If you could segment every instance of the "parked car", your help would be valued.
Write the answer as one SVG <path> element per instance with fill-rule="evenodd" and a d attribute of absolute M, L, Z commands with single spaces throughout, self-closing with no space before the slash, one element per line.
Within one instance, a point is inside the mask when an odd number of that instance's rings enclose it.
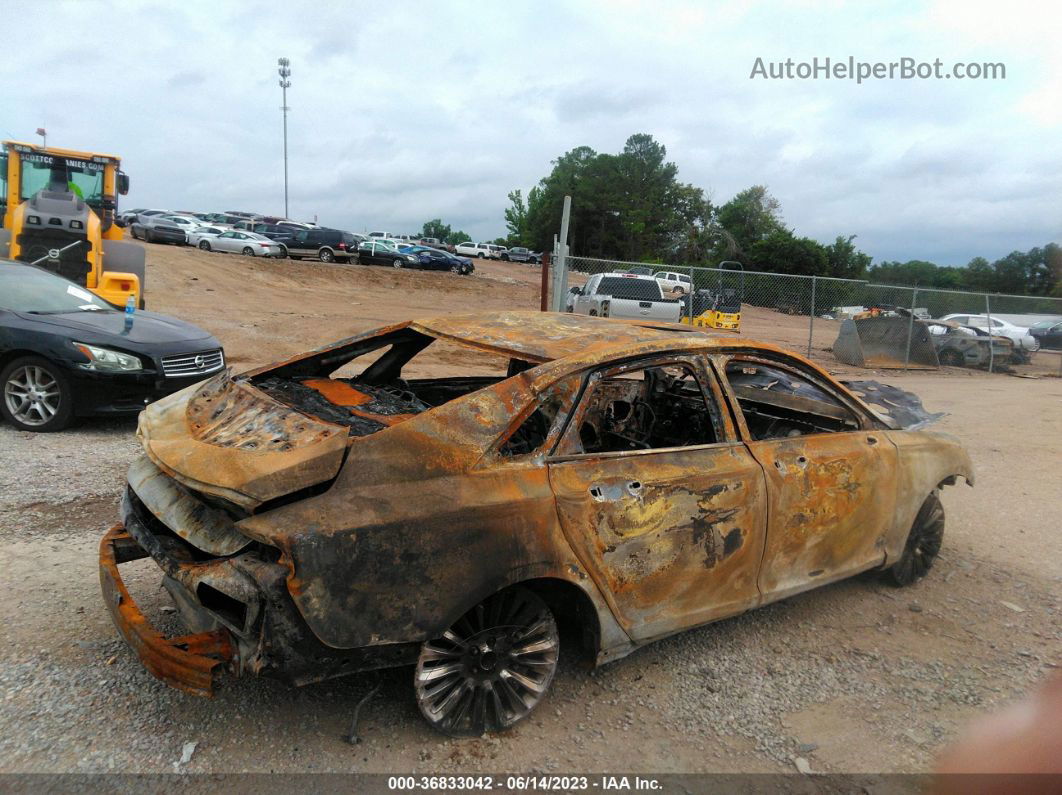
<path fill-rule="evenodd" d="M 572 311 L 577 314 L 606 317 L 652 319 L 659 321 L 678 323 L 681 318 L 682 305 L 679 301 L 665 298 L 655 277 L 617 272 L 593 275 L 575 296 Z"/>
<path fill-rule="evenodd" d="M 418 256 L 398 249 L 393 243 L 375 238 L 371 238 L 358 243 L 357 252 L 358 261 L 364 265 L 389 265 L 395 268 L 412 268 L 420 266 L 420 260 Z"/>
<path fill-rule="evenodd" d="M 102 538 L 99 558 L 103 603 L 131 648 L 154 675 L 193 694 L 210 695 L 218 672 L 276 677 L 299 685 L 383 667 L 411 665 L 417 705 L 430 726 L 453 736 L 475 736 L 513 726 L 540 705 L 558 669 L 562 641 L 557 621 L 570 620 L 576 647 L 592 665 L 606 664 L 658 639 L 874 569 L 901 587 L 928 574 L 944 541 L 942 487 L 975 477 L 968 454 L 954 437 L 922 429 L 932 418 L 914 395 L 873 381 L 845 385 L 802 356 L 759 342 L 572 315 L 514 311 L 469 313 L 398 322 L 238 376 L 226 373 L 146 408 L 137 433 L 145 454 L 131 464 L 119 522 Z M 188 630 L 176 644 L 153 629 L 122 582 L 120 565 L 151 556 Z M 501 359 L 493 376 L 453 372 L 451 345 Z M 453 376 L 415 379 L 407 371 L 449 364 Z"/>
<path fill-rule="evenodd" d="M 191 246 L 198 247 L 203 240 L 208 240 L 214 238 L 223 233 L 231 230 L 226 227 L 210 225 L 203 225 L 186 232 L 186 243 Z"/>
<path fill-rule="evenodd" d="M 199 219 L 191 216 L 178 215 L 167 215 L 157 216 L 162 222 L 176 226 L 186 233 L 186 240 L 188 231 L 194 230 L 206 224 Z"/>
<path fill-rule="evenodd" d="M 477 257 L 487 259 L 492 258 L 490 249 L 488 244 L 482 243 L 473 243 L 471 241 L 455 245 L 455 254 L 462 256 L 473 258 Z"/>
<path fill-rule="evenodd" d="M 1004 336 L 1012 340 L 1015 347 L 1015 354 L 1020 356 L 1022 352 L 1034 352 L 1039 350 L 1040 344 L 1036 337 L 1030 334 L 1029 328 L 1020 326 L 1001 319 L 997 317 L 983 314 L 949 314 L 939 319 L 943 321 L 949 321 L 986 330 L 990 330 L 992 334 Z"/>
<path fill-rule="evenodd" d="M 373 238 L 391 238 L 393 237 L 392 233 L 387 232 L 383 231 L 372 231 L 368 233 L 368 237 Z"/>
<path fill-rule="evenodd" d="M 213 237 L 206 237 L 200 240 L 198 246 L 201 250 L 243 254 L 247 256 L 255 256 L 281 258 L 287 256 L 287 251 L 283 245 L 264 236 L 249 232 L 232 229 Z"/>
<path fill-rule="evenodd" d="M 60 431 L 78 417 L 137 413 L 150 402 L 184 388 L 225 367 L 222 345 L 210 333 L 178 319 L 138 309 L 127 325 L 125 313 L 75 283 L 47 270 L 0 258 L 0 415 L 20 431 Z"/>
<path fill-rule="evenodd" d="M 231 228 L 235 226 L 235 224 L 244 222 L 248 219 L 242 216 L 223 213 L 210 213 L 207 220 L 212 223 L 216 224 L 220 223 L 225 224 Z"/>
<path fill-rule="evenodd" d="M 447 270 L 460 275 L 470 275 L 475 269 L 470 259 L 459 257 L 444 251 L 430 247 L 416 246 L 402 248 L 401 252 L 405 254 L 412 254 L 418 258 L 420 268 L 430 270 Z"/>
<path fill-rule="evenodd" d="M 498 260 L 501 260 L 508 250 L 505 246 L 493 244 L 487 244 L 487 247 L 490 253 L 490 258 Z"/>
<path fill-rule="evenodd" d="M 1056 319 L 1036 322 L 1030 329 L 1030 333 L 1039 343 L 1042 348 L 1053 350 L 1062 350 L 1062 321 Z"/>
<path fill-rule="evenodd" d="M 512 247 L 502 254 L 502 260 L 517 262 L 524 262 L 530 264 L 539 264 L 541 261 L 541 254 L 531 251 L 524 247 Z"/>
<path fill-rule="evenodd" d="M 990 336 L 984 330 L 969 326 L 963 326 L 952 321 L 939 321 L 928 320 L 922 321 L 928 329 L 941 366 L 987 367 L 991 364 L 1002 364 L 1012 360 L 1014 344 L 1009 338 L 1001 336 Z"/>
<path fill-rule="evenodd" d="M 319 228 L 320 229 L 296 230 L 290 241 L 284 242 L 290 257 L 294 259 L 309 257 L 315 258 L 323 262 L 348 262 L 356 253 L 360 236 L 353 233 L 333 229 Z"/>
<path fill-rule="evenodd" d="M 665 293 L 675 293 L 680 295 L 684 295 L 692 291 L 692 285 L 690 275 L 676 272 L 658 272 L 654 274 L 657 281 Z"/>
<path fill-rule="evenodd" d="M 131 224 L 141 212 L 144 212 L 146 208 L 139 208 L 122 211 L 119 213 L 116 219 L 116 223 L 120 226 L 125 227 Z"/>
<path fill-rule="evenodd" d="M 297 231 L 302 231 L 278 224 L 260 223 L 254 223 L 250 231 L 268 238 L 284 246 L 286 252 L 288 243 L 289 244 Z"/>
<path fill-rule="evenodd" d="M 136 220 L 130 226 L 130 232 L 134 238 L 153 243 L 170 243 L 182 245 L 186 243 L 186 232 L 182 225 L 170 220 L 169 214 L 152 211 L 146 211 L 139 214 Z"/>

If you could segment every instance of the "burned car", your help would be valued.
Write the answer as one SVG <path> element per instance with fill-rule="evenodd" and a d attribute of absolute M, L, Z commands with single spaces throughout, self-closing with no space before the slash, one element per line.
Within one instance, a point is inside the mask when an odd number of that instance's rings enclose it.
<path fill-rule="evenodd" d="M 210 696 L 218 672 L 276 677 L 299 685 L 377 668 L 412 665 L 417 703 L 430 725 L 451 735 L 474 735 L 511 726 L 539 705 L 555 674 L 559 650 L 558 620 L 571 621 L 591 663 L 605 664 L 651 641 L 862 572 L 879 568 L 898 585 L 913 582 L 930 570 L 941 543 L 945 520 L 937 490 L 973 475 L 969 458 L 956 440 L 921 428 L 932 419 L 913 395 L 870 381 L 845 387 L 813 363 L 771 345 L 713 335 L 685 326 L 550 313 L 511 312 L 455 315 L 401 323 L 358 335 L 284 362 L 238 375 L 226 373 L 146 407 L 137 429 L 145 454 L 130 468 L 121 521 L 101 540 L 100 569 L 104 598 L 119 630 L 152 674 L 185 691 Z M 149 556 L 157 563 L 189 633 L 168 639 L 152 627 L 121 581 L 120 564 Z M 497 364 L 498 372 L 419 378 L 412 375 L 447 347 Z"/>

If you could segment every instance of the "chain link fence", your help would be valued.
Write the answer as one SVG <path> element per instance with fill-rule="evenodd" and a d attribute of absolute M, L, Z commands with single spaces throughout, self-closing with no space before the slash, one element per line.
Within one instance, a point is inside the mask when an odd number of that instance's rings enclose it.
<path fill-rule="evenodd" d="M 1043 321 L 1062 322 L 1062 298 L 989 294 L 873 283 L 868 281 L 751 271 L 618 261 L 567 255 L 564 260 L 567 272 L 554 282 L 555 289 L 569 291 L 568 285 L 579 286 L 592 274 L 611 272 L 648 272 L 679 286 L 671 296 L 682 300 L 684 320 L 691 322 L 714 304 L 736 300 L 741 304 L 741 331 L 753 337 L 774 341 L 805 352 L 808 356 L 857 366 L 914 369 L 936 368 L 939 364 L 980 368 L 991 371 L 1050 372 L 1062 374 L 1062 352 L 1053 349 L 1062 345 L 1040 346 L 1039 338 L 1021 330 Z M 945 318 L 965 328 L 929 322 Z"/>

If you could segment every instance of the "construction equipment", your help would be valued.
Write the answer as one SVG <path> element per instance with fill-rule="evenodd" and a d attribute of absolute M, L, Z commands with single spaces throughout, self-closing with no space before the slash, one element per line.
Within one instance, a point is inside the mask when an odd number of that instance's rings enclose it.
<path fill-rule="evenodd" d="M 910 315 L 910 311 L 901 307 L 881 305 L 871 307 L 843 321 L 833 348 L 834 355 L 842 363 L 860 367 L 891 369 L 937 369 L 939 365 L 935 346 L 926 323 Z"/>
<path fill-rule="evenodd" d="M 3 221 L 0 231 L 0 256 L 37 264 L 83 286 L 115 306 L 124 306 L 131 295 L 140 309 L 145 307 L 145 253 L 141 246 L 123 241 L 123 232 L 117 225 L 117 196 L 128 194 L 129 178 L 121 170 L 118 156 L 48 147 L 14 141 L 4 141 L 0 155 L 0 211 Z"/>
<path fill-rule="evenodd" d="M 698 327 L 740 331 L 741 299 L 737 290 L 730 288 L 722 288 L 715 290 L 701 288 L 683 298 L 683 316 L 680 322 Z"/>

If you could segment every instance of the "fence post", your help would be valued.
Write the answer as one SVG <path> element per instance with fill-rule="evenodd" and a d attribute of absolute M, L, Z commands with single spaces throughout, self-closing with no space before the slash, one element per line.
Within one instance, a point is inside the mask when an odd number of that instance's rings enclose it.
<path fill-rule="evenodd" d="M 994 372 L 994 353 L 993 334 L 991 320 L 990 300 L 987 292 L 985 295 L 986 317 L 987 332 L 989 336 L 989 351 L 990 355 L 989 366 L 989 373 Z"/>
<path fill-rule="evenodd" d="M 915 311 L 917 295 L 917 288 L 912 288 L 912 294 L 909 319 L 904 365 L 905 373 L 908 369 L 913 330 L 914 311 Z"/>
<path fill-rule="evenodd" d="M 550 252 L 543 252 L 541 263 L 540 305 L 540 311 L 544 312 L 548 310 L 549 279 L 550 267 Z"/>
<path fill-rule="evenodd" d="M 693 310 L 694 296 L 696 291 L 694 267 L 690 265 L 689 269 L 690 281 L 690 286 L 688 296 L 689 303 L 688 306 L 688 315 L 691 327 L 693 326 Z"/>
<path fill-rule="evenodd" d="M 816 277 L 812 274 L 811 281 L 811 302 L 809 316 L 809 331 L 807 351 L 807 356 L 810 358 L 812 350 L 813 328 L 815 315 L 816 293 Z"/>

